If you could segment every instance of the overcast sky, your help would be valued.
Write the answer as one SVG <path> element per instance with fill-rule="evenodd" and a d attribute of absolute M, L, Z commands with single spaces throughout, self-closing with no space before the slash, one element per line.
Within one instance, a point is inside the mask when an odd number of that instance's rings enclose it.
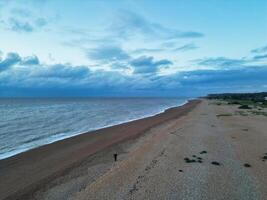
<path fill-rule="evenodd" d="M 267 91 L 267 0 L 167 0 L 163 1 L 147 0 L 6 0 L 0 0 L 0 96 L 195 96 L 218 92 L 234 92 Z"/>

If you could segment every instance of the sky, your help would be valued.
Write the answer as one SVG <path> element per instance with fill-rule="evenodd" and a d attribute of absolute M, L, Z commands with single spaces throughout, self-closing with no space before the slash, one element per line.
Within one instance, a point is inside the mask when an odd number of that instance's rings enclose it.
<path fill-rule="evenodd" d="M 254 92 L 267 91 L 267 0 L 167 0 L 163 1 L 145 0 L 0 0 L 0 96 L 4 97 L 37 96 L 197 96 L 202 96 L 210 93 L 233 92 Z"/>

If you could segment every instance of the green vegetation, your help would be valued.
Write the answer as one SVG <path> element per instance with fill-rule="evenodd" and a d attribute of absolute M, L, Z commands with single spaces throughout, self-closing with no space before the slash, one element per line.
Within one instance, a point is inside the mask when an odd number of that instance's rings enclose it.
<path fill-rule="evenodd" d="M 252 108 L 247 105 L 242 105 L 237 108 L 242 109 L 250 109 Z"/>
<path fill-rule="evenodd" d="M 206 97 L 209 99 L 220 99 L 224 100 L 228 99 L 237 100 L 247 100 L 260 101 L 264 101 L 267 96 L 267 92 L 262 92 L 260 93 L 230 93 L 214 94 L 210 94 Z"/>
<path fill-rule="evenodd" d="M 258 115 L 262 115 L 267 117 L 267 112 L 257 111 L 249 111 L 253 114 Z"/>
<path fill-rule="evenodd" d="M 236 111 L 235 114 L 238 115 L 244 116 L 248 116 L 248 114 L 244 111 Z"/>
<path fill-rule="evenodd" d="M 218 114 L 215 116 L 220 117 L 225 117 L 232 116 L 232 114 L 228 113 L 224 114 Z"/>
<path fill-rule="evenodd" d="M 237 106 L 239 110 L 234 113 L 235 115 L 248 116 L 252 114 L 253 115 L 258 115 L 267 116 L 267 110 L 266 112 L 267 104 L 267 92 L 264 92 L 260 93 L 235 93 L 215 94 L 211 94 L 206 97 L 208 99 L 217 100 L 211 104 L 220 105 L 233 105 Z M 224 113 L 226 114 L 218 114 L 217 117 L 221 117 L 232 116 L 232 114 L 228 113 Z"/>
<path fill-rule="evenodd" d="M 228 105 L 234 105 L 247 106 L 246 108 L 244 107 L 240 107 L 240 109 L 251 109 L 247 107 L 256 108 L 260 109 L 263 108 L 267 108 L 267 99 L 266 101 L 267 96 L 267 92 L 263 92 L 261 93 L 234 93 L 216 94 L 211 94 L 206 97 L 209 99 L 213 99 L 226 101 Z"/>
<path fill-rule="evenodd" d="M 214 105 L 221 106 L 219 105 L 224 105 L 228 104 L 224 101 L 218 100 L 220 101 L 213 102 L 208 104 L 210 105 Z"/>

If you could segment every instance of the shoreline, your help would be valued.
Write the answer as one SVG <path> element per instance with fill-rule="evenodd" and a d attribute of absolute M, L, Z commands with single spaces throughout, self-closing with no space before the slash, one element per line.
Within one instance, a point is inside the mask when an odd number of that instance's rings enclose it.
<path fill-rule="evenodd" d="M 188 102 L 181 106 L 166 109 L 164 112 L 148 117 L 96 130 L 88 132 L 71 137 L 48 144 L 20 153 L 8 158 L 0 160 L 0 175 L 2 180 L 5 180 L 5 183 L 0 182 L 0 199 L 26 198 L 35 191 L 41 188 L 49 182 L 65 173 L 71 169 L 80 165 L 87 158 L 109 147 L 138 137 L 150 129 L 170 120 L 183 116 L 193 109 L 199 102 L 199 100 L 189 100 Z"/>
<path fill-rule="evenodd" d="M 139 118 L 138 117 L 127 121 L 123 121 L 105 126 L 99 127 L 91 130 L 74 133 L 64 137 L 60 137 L 50 141 L 42 144 L 42 145 L 31 148 L 26 148 L 18 150 L 14 150 L 15 153 L 4 153 L 3 155 L 7 155 L 8 156 L 4 156 L 0 157 L 0 161 L 6 159 L 10 158 L 29 151 L 46 145 L 52 144 L 59 141 L 74 137 L 79 135 L 86 134 L 91 132 L 100 130 L 105 128 L 109 128 L 115 126 L 138 120 L 144 119 L 146 118 L 155 116 L 163 113 L 169 110 L 169 109 L 178 108 L 182 106 L 183 106 L 191 101 L 196 100 L 195 98 L 191 98 L 187 100 L 186 100 L 182 103 L 178 105 L 170 107 L 167 108 L 153 114 L 148 114 L 143 116 Z"/>

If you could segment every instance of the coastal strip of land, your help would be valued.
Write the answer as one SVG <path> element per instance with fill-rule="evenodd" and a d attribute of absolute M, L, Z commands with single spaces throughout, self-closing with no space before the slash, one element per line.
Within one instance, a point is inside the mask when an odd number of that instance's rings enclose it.
<path fill-rule="evenodd" d="M 163 113 L 150 117 L 86 133 L 37 148 L 0 161 L 0 199 L 66 199 L 71 198 L 78 192 L 86 188 L 86 185 L 94 181 L 112 168 L 114 164 L 113 154 L 118 154 L 118 163 L 127 157 L 123 149 L 133 147 L 137 142 L 139 137 L 145 134 L 155 127 L 169 122 L 184 116 L 199 104 L 199 100 L 193 100 L 183 106 L 169 109 Z"/>

